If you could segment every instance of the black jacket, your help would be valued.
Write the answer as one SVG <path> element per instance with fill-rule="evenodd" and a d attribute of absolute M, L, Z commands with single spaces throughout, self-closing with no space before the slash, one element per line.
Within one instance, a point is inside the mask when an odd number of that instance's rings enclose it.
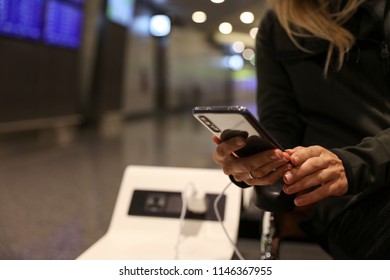
<path fill-rule="evenodd" d="M 332 214 L 326 214 L 326 221 L 319 221 L 316 230 L 320 231 L 349 205 L 369 193 L 374 192 L 381 188 L 390 188 L 390 77 L 386 59 L 382 56 L 384 37 L 382 17 L 375 12 L 371 2 L 367 0 L 344 26 L 356 36 L 356 44 L 348 53 L 345 63 L 340 71 L 331 66 L 328 75 L 324 78 L 323 71 L 328 45 L 325 41 L 313 38 L 298 39 L 300 44 L 312 52 L 308 53 L 297 48 L 291 41 L 280 25 L 272 12 L 268 12 L 261 24 L 256 41 L 257 50 L 258 100 L 259 118 L 264 125 L 284 147 L 291 148 L 299 145 L 303 146 L 318 145 L 331 149 L 342 159 L 347 173 L 349 187 L 348 194 L 340 198 L 330 198 L 317 206 L 332 204 Z"/>

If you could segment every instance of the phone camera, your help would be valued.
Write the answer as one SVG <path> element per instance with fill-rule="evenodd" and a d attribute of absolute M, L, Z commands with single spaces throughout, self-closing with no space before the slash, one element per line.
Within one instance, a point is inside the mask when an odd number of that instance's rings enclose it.
<path fill-rule="evenodd" d="M 199 115 L 199 119 L 205 124 L 213 131 L 217 133 L 219 133 L 222 131 L 214 124 L 205 116 L 201 115 L 200 117 Z"/>

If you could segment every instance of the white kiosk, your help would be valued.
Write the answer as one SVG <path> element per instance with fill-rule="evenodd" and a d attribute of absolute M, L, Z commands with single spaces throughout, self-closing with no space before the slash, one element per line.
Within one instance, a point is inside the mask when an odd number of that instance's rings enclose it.
<path fill-rule="evenodd" d="M 232 259 L 234 250 L 221 224 L 215 217 L 212 203 L 228 184 L 230 180 L 221 170 L 207 169 L 138 166 L 129 166 L 125 171 L 108 231 L 105 235 L 82 254 L 78 259 L 135 259 L 139 260 L 154 259 L 205 259 Z M 241 189 L 232 185 L 226 191 L 219 204 L 220 211 L 226 231 L 233 241 L 237 241 L 241 204 Z M 186 219 L 180 219 L 182 203 L 181 194 L 190 185 L 198 191 L 205 193 L 207 208 L 206 212 L 202 214 L 187 212 Z"/>

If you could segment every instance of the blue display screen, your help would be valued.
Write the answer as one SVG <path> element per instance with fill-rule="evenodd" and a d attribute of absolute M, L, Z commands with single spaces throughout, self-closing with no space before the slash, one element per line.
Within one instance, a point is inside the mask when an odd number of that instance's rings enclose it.
<path fill-rule="evenodd" d="M 44 33 L 44 42 L 50 45 L 53 45 L 66 47 L 75 48 L 79 47 L 81 39 L 82 28 L 83 18 L 83 11 L 79 7 L 69 4 L 65 2 L 55 1 L 48 1 L 46 8 L 45 24 Z"/>
<path fill-rule="evenodd" d="M 68 2 L 72 2 L 78 4 L 84 4 L 85 2 L 85 0 L 68 0 Z"/>
<path fill-rule="evenodd" d="M 44 0 L 0 0 L 0 34 L 25 39 L 40 40 L 42 36 L 44 6 L 45 2 Z"/>
<path fill-rule="evenodd" d="M 42 43 L 53 46 L 71 48 L 78 48 L 81 42 L 84 12 L 84 6 L 85 0 L 0 0 L 0 35 L 20 39 L 26 39 Z"/>

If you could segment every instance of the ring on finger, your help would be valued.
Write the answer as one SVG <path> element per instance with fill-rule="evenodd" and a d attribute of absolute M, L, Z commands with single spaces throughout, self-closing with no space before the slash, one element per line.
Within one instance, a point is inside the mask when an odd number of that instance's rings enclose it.
<path fill-rule="evenodd" d="M 250 170 L 248 173 L 250 179 L 254 180 L 255 178 L 252 174 Z"/>

